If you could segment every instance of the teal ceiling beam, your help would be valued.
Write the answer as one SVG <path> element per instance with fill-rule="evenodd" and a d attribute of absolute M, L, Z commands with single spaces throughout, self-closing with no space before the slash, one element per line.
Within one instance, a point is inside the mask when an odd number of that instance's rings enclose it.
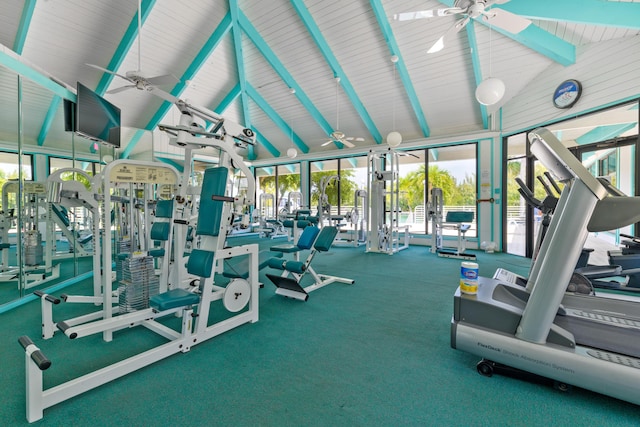
<path fill-rule="evenodd" d="M 14 72 L 28 79 L 51 92 L 54 96 L 56 95 L 74 102 L 76 102 L 76 94 L 68 89 L 63 85 L 55 81 L 49 76 L 45 75 L 40 72 L 33 69 L 29 66 L 21 62 L 17 56 L 12 52 L 8 53 L 0 49 L 0 65 L 5 67 Z"/>
<path fill-rule="evenodd" d="M 109 63 L 105 68 L 111 71 L 116 72 L 120 67 L 130 49 L 138 35 L 138 12 L 137 9 L 124 35 L 116 49 Z M 104 95 L 107 89 L 113 80 L 115 76 L 112 74 L 104 72 L 96 88 L 96 92 L 101 95 Z M 144 24 L 155 4 L 157 0 L 142 0 L 141 5 L 141 23 Z"/>
<path fill-rule="evenodd" d="M 350 157 L 346 159 L 353 168 L 357 168 L 357 159 L 352 157 Z"/>
<path fill-rule="evenodd" d="M 397 56 L 398 60 L 395 65 L 402 82 L 411 105 L 424 137 L 430 136 L 430 130 L 428 125 L 417 94 L 414 88 L 403 58 L 388 21 L 386 14 L 382 5 L 381 0 L 371 0 L 370 3 L 391 54 Z"/>
<path fill-rule="evenodd" d="M 87 171 L 88 170 L 91 163 L 86 161 L 82 161 L 84 162 L 81 162 L 81 169 L 85 171 Z"/>
<path fill-rule="evenodd" d="M 51 102 L 38 136 L 37 141 L 38 146 L 43 146 L 46 139 L 48 133 L 51 127 L 61 101 L 61 98 L 58 96 L 54 96 Z"/>
<path fill-rule="evenodd" d="M 518 34 L 513 34 L 496 27 L 492 26 L 491 29 L 505 36 L 510 38 L 531 49 L 564 66 L 575 64 L 576 60 L 576 49 L 574 45 L 563 40 L 532 24 Z M 479 19 L 475 22 L 479 22 L 488 27 L 488 25 Z"/>
<path fill-rule="evenodd" d="M 293 130 L 277 113 L 261 95 L 248 83 L 244 86 L 247 94 L 265 113 L 278 127 L 285 135 L 291 135 L 293 142 L 299 150 L 305 153 L 309 153 L 309 148 Z"/>
<path fill-rule="evenodd" d="M 323 171 L 324 169 L 324 162 L 320 161 L 315 161 L 317 162 L 313 162 L 313 164 L 319 171 Z"/>
<path fill-rule="evenodd" d="M 36 0 L 25 0 L 25 3 L 22 12 L 18 28 L 13 47 L 13 51 L 21 55 L 23 50 L 26 39 L 33 14 L 34 10 L 35 10 Z"/>
<path fill-rule="evenodd" d="M 475 22 L 480 23 L 505 36 L 508 37 L 564 66 L 573 65 L 576 60 L 576 50 L 574 45 L 532 24 L 520 33 L 516 34 L 511 33 L 494 26 L 490 26 L 482 19 L 478 19 L 474 18 Z M 454 4 L 454 0 L 438 0 L 442 3 L 451 8 Z M 499 4 L 500 9 L 507 4 Z M 517 3 L 521 2 L 526 3 L 525 1 L 513 1 Z M 554 5 L 562 2 L 555 2 Z M 452 26 L 454 21 L 452 20 Z"/>
<path fill-rule="evenodd" d="M 238 82 L 223 99 L 223 100 L 212 110 L 218 114 L 222 114 L 230 105 L 234 101 L 241 95 L 241 86 Z"/>
<path fill-rule="evenodd" d="M 246 77 L 244 59 L 242 52 L 242 36 L 241 25 L 239 21 L 243 15 L 238 6 L 238 0 L 229 0 L 229 7 L 232 18 L 232 37 L 234 45 L 234 49 L 236 60 L 236 66 L 238 74 L 238 79 L 241 89 L 241 102 L 243 113 L 244 126 L 251 129 L 251 118 L 249 108 L 248 95 L 247 97 L 245 88 L 246 84 Z M 249 145 L 248 160 L 254 160 L 258 157 L 253 146 Z"/>
<path fill-rule="evenodd" d="M 475 84 L 476 88 L 483 80 L 483 78 L 478 51 L 474 24 L 471 20 L 466 27 L 467 36 L 468 40 L 474 73 Z M 488 129 L 488 115 L 486 106 L 478 102 L 480 110 L 483 126 L 484 129 Z"/>
<path fill-rule="evenodd" d="M 280 157 L 281 154 L 266 137 L 254 128 L 252 128 L 256 136 L 256 140 L 260 143 L 260 145 L 266 148 L 273 157 Z"/>
<path fill-rule="evenodd" d="M 294 94 L 301 103 L 320 127 L 329 137 L 334 129 L 322 115 L 275 54 L 272 50 L 249 21 L 244 14 L 240 12 L 238 21 L 243 31 L 258 49 L 263 56 L 288 87 L 295 90 Z M 343 146 L 340 144 L 339 149 Z"/>
<path fill-rule="evenodd" d="M 295 165 L 291 164 L 286 164 L 288 165 L 284 165 L 287 170 L 291 173 L 296 173 L 296 169 Z"/>
<path fill-rule="evenodd" d="M 338 60 L 333 53 L 322 33 L 304 4 L 303 0 L 291 0 L 291 3 L 325 59 L 332 69 L 335 76 L 340 78 L 340 83 L 356 111 L 374 139 L 379 145 L 382 141 L 382 136 L 376 126 L 354 89 Z"/>
<path fill-rule="evenodd" d="M 495 6 L 529 19 L 551 21 L 559 21 L 577 24 L 593 25 L 633 29 L 640 29 L 640 3 L 596 0 L 538 0 L 534 1 L 513 1 Z"/>
<path fill-rule="evenodd" d="M 231 18 L 228 12 L 220 23 L 180 78 L 180 82 L 176 84 L 170 93 L 174 96 L 179 98 L 182 93 L 187 87 L 187 82 L 193 78 L 218 45 L 223 37 L 228 33 L 231 27 Z M 168 101 L 164 101 L 144 129 L 153 131 L 174 104 Z M 127 158 L 137 143 L 130 140 L 120 158 Z"/>
<path fill-rule="evenodd" d="M 163 163 L 168 164 L 174 167 L 178 172 L 183 173 L 184 171 L 184 167 L 183 163 L 181 163 L 172 159 L 161 157 L 155 157 L 157 160 Z"/>
<path fill-rule="evenodd" d="M 232 102 L 236 100 L 241 94 L 241 86 L 238 82 L 218 105 L 212 109 L 216 114 L 222 115 Z M 213 127 L 213 123 L 207 123 L 207 130 L 210 131 Z"/>
<path fill-rule="evenodd" d="M 265 172 L 270 176 L 273 176 L 275 172 L 275 168 L 273 167 L 262 167 L 264 168 L 259 168 L 261 169 Z"/>
<path fill-rule="evenodd" d="M 576 139 L 576 143 L 579 145 L 601 142 L 614 138 L 635 127 L 637 123 L 633 122 L 631 123 L 627 123 L 612 125 L 605 125 L 599 126 L 582 135 Z"/>

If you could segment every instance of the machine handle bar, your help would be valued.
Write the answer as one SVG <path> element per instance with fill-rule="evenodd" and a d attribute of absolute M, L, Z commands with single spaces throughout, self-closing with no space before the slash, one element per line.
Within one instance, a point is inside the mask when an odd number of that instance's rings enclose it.
<path fill-rule="evenodd" d="M 43 371 L 47 369 L 51 366 L 51 362 L 33 342 L 27 335 L 19 337 L 18 341 L 23 348 L 27 353 L 39 369 Z"/>

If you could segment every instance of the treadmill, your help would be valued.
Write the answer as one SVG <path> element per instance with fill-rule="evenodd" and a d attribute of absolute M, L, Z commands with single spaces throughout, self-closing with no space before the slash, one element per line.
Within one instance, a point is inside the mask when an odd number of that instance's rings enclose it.
<path fill-rule="evenodd" d="M 628 197 L 593 176 L 549 130 L 540 127 L 528 135 L 531 152 L 561 181 L 565 183 L 546 237 L 533 264 L 526 287 L 480 276 L 477 295 L 461 294 L 459 287 L 454 296 L 454 310 L 451 326 L 451 347 L 483 357 L 478 364 L 478 372 L 490 376 L 497 367 L 496 373 L 515 371 L 551 379 L 562 387 L 576 386 L 640 405 L 640 297 L 610 294 L 589 295 L 565 292 L 589 232 L 607 231 L 640 221 L 640 197 Z"/>

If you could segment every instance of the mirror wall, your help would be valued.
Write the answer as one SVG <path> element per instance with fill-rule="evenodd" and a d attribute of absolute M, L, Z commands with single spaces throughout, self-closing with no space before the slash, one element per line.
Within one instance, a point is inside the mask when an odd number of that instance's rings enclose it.
<path fill-rule="evenodd" d="M 64 100 L 43 87 L 7 68 L 0 66 L 0 96 L 2 108 L 0 112 L 0 187 L 2 191 L 0 202 L 0 310 L 9 304 L 38 290 L 42 290 L 92 271 L 92 261 L 94 238 L 91 232 L 93 217 L 88 210 L 72 200 L 52 202 L 49 192 L 52 180 L 73 180 L 82 183 L 90 195 L 92 177 L 99 173 L 104 164 L 101 160 L 117 158 L 113 148 L 92 142 L 65 130 Z M 73 169 L 85 172 L 75 174 Z"/>

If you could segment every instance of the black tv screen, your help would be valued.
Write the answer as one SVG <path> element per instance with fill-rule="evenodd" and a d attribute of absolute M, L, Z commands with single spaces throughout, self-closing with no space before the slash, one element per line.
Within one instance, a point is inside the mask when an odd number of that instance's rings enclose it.
<path fill-rule="evenodd" d="M 93 140 L 98 140 L 118 148 L 120 147 L 121 110 L 112 104 L 92 90 L 78 82 L 77 88 L 76 130 L 80 135 Z"/>

